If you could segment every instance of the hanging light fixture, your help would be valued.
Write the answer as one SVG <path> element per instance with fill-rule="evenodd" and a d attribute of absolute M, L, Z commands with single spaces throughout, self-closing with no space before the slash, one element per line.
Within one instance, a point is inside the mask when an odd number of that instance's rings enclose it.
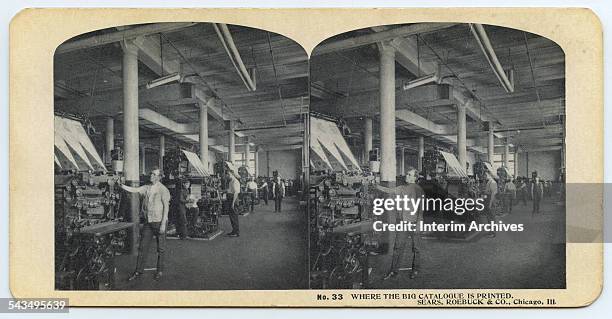
<path fill-rule="evenodd" d="M 423 76 L 420 76 L 408 82 L 403 85 L 403 90 L 407 90 L 428 84 L 433 83 L 440 84 L 442 79 L 441 74 L 441 65 L 438 64 L 437 68 L 435 72 L 431 74 Z M 418 36 L 417 39 L 417 68 L 419 74 L 420 72 L 420 51 L 418 45 Z"/>
<path fill-rule="evenodd" d="M 182 82 L 182 78 L 179 72 L 175 72 L 164 76 L 163 53 L 162 35 L 160 32 L 160 55 L 161 73 L 161 77 L 150 81 L 146 84 L 146 88 L 149 89 L 168 84 L 175 82 Z"/>
<path fill-rule="evenodd" d="M 175 82 L 181 82 L 181 75 L 177 72 L 149 81 L 146 85 L 146 88 L 149 89 L 163 85 L 169 84 Z"/>
<path fill-rule="evenodd" d="M 437 72 L 436 73 L 417 78 L 408 82 L 403 85 L 403 90 L 407 90 L 421 86 L 432 83 L 435 83 L 440 84 L 440 78 Z"/>

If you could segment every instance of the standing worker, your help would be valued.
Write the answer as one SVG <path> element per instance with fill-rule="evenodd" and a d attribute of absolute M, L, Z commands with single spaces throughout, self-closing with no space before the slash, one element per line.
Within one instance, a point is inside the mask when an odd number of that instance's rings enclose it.
<path fill-rule="evenodd" d="M 393 254 L 391 260 L 390 268 L 388 272 L 383 278 L 383 281 L 394 277 L 399 273 L 399 269 L 409 238 L 411 242 L 412 256 L 412 264 L 410 278 L 414 279 L 418 273 L 420 268 L 420 232 L 419 227 L 415 227 L 415 231 L 405 231 L 393 232 L 391 236 L 396 238 L 390 242 L 393 243 Z M 384 192 L 386 196 L 391 195 L 399 196 L 404 198 L 417 199 L 421 198 L 424 194 L 423 190 L 416 182 L 419 175 L 415 167 L 408 167 L 405 176 L 405 184 L 394 188 L 389 188 L 378 185 L 374 186 L 379 190 Z M 423 220 L 423 210 L 418 210 L 415 212 L 405 210 L 397 213 L 396 218 L 396 223 L 403 221 L 416 225 Z"/>
<path fill-rule="evenodd" d="M 528 205 L 527 204 L 527 185 L 525 181 L 525 178 L 521 177 L 520 177 L 518 178 L 517 179 L 518 183 L 517 184 L 517 193 L 519 197 L 519 200 L 522 201 L 524 206 Z"/>
<path fill-rule="evenodd" d="M 250 177 L 249 182 L 247 182 L 247 189 L 250 194 L 250 211 L 254 213 L 254 208 L 255 200 L 257 197 L 257 193 L 258 187 L 256 182 L 255 182 L 253 177 Z"/>
<path fill-rule="evenodd" d="M 492 172 L 487 169 L 487 181 L 486 181 L 484 194 L 485 198 L 485 215 L 487 218 L 487 222 L 490 223 L 495 221 L 494 212 L 494 207 L 497 195 L 497 183 Z M 495 231 L 492 231 L 486 236 L 490 238 L 496 237 Z"/>
<path fill-rule="evenodd" d="M 269 188 L 268 179 L 269 178 L 265 177 L 261 186 L 259 187 L 262 191 L 262 196 L 266 205 L 268 205 L 269 193 Z"/>
<path fill-rule="evenodd" d="M 540 213 L 540 201 L 542 200 L 544 193 L 544 188 L 537 174 L 537 171 L 533 171 L 535 172 L 532 172 L 532 180 L 530 184 L 530 191 L 533 202 L 532 216 Z"/>
<path fill-rule="evenodd" d="M 510 177 L 505 184 L 505 192 L 504 196 L 506 212 L 507 214 L 511 214 L 512 212 L 514 200 L 516 197 L 516 187 L 514 182 Z"/>
<path fill-rule="evenodd" d="M 238 199 L 240 192 L 240 183 L 238 179 L 232 171 L 228 169 L 226 172 L 226 177 L 229 178 L 228 190 L 227 191 L 227 199 L 230 203 L 230 208 L 228 212 L 229 217 L 232 228 L 231 232 L 227 234 L 227 236 L 234 237 L 239 237 L 239 220 L 238 215 L 236 211 L 236 203 Z"/>
<path fill-rule="evenodd" d="M 138 187 L 133 187 L 121 185 L 124 190 L 142 195 L 141 206 L 141 214 L 144 214 L 145 220 L 141 233 L 137 260 L 136 271 L 127 279 L 130 281 L 136 279 L 142 275 L 144 271 L 144 266 L 153 236 L 156 236 L 158 257 L 157 260 L 157 270 L 154 279 L 159 280 L 162 276 L 166 229 L 167 224 L 170 198 L 170 192 L 161 182 L 161 171 L 158 169 L 153 169 L 150 174 L 150 178 L 151 184 Z"/>
<path fill-rule="evenodd" d="M 281 212 L 281 206 L 282 198 L 284 197 L 285 193 L 285 188 L 284 184 L 281 179 L 280 176 L 276 176 L 274 182 L 272 186 L 272 193 L 275 203 L 275 212 Z"/>
<path fill-rule="evenodd" d="M 184 179 L 181 184 L 180 189 L 178 193 L 178 201 L 177 210 L 178 214 L 177 219 L 177 231 L 180 239 L 184 240 L 188 238 L 187 223 L 187 212 L 188 208 L 187 205 L 189 202 L 189 198 L 191 191 L 190 189 L 191 185 L 189 179 Z"/>

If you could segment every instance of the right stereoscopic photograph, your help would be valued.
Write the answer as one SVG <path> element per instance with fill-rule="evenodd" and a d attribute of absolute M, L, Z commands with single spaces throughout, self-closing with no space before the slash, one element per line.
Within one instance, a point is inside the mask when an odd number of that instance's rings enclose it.
<path fill-rule="evenodd" d="M 555 42 L 533 33 L 499 26 L 473 23 L 415 23 L 410 24 L 377 26 L 343 33 L 321 42 L 312 53 L 310 62 L 309 193 L 309 246 L 310 288 L 315 289 L 418 289 L 488 288 L 507 289 L 562 289 L 566 287 L 565 180 L 565 53 Z"/>

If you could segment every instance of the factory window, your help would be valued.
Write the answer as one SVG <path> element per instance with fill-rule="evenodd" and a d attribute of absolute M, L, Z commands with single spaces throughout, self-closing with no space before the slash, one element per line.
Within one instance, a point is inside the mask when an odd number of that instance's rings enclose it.
<path fill-rule="evenodd" d="M 503 155 L 501 154 L 495 154 L 494 157 L 494 161 L 493 165 L 496 169 L 502 166 L 503 162 Z M 514 169 L 515 155 L 516 154 L 512 153 L 510 155 L 508 169 L 513 176 L 514 174 Z"/>
<path fill-rule="evenodd" d="M 246 157 L 244 152 L 240 152 L 242 153 L 237 153 L 233 155 L 233 160 L 234 164 L 238 167 L 245 166 L 246 161 Z M 250 152 L 250 158 L 248 164 L 249 168 L 254 170 L 255 168 L 255 152 Z"/>

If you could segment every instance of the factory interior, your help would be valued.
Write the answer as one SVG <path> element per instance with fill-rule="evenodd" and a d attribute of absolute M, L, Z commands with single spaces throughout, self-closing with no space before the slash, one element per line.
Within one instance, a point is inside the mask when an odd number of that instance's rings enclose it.
<path fill-rule="evenodd" d="M 217 23 L 156 23 L 109 28 L 75 36 L 58 47 L 54 55 L 55 159 L 55 285 L 57 290 L 172 290 L 420 288 L 486 288 L 559 289 L 565 287 L 565 54 L 556 43 L 539 35 L 498 26 L 469 23 L 420 23 L 370 27 L 333 36 L 316 46 L 310 56 L 294 40 L 263 30 Z M 445 209 L 421 211 L 423 223 L 486 224 L 524 224 L 523 232 L 477 230 L 403 233 L 372 231 L 375 222 L 398 222 L 400 214 L 373 215 L 373 200 L 407 189 L 422 191 L 424 198 L 450 199 L 465 198 L 486 200 L 485 213 L 453 214 Z"/>
<path fill-rule="evenodd" d="M 491 25 L 444 23 L 417 23 L 373 27 L 340 34 L 324 41 L 313 50 L 310 62 L 310 100 L 311 122 L 310 186 L 314 199 L 311 206 L 311 288 L 565 288 L 564 123 L 565 101 L 565 59 L 563 50 L 551 40 L 528 32 Z M 496 222 L 525 224 L 522 232 L 419 233 L 418 253 L 408 244 L 393 273 L 389 271 L 389 259 L 396 240 L 394 233 L 378 236 L 367 231 L 376 217 L 369 213 L 367 194 L 374 195 L 373 184 L 395 187 L 403 184 L 408 168 L 415 168 L 425 196 L 467 197 L 482 197 L 488 171 L 497 182 L 497 198 L 491 211 Z M 314 122 L 336 123 L 338 138 L 329 143 L 315 132 Z M 448 217 L 452 222 L 463 223 L 483 217 L 465 214 L 460 218 Z"/>
<path fill-rule="evenodd" d="M 303 169 L 308 153 L 304 146 L 308 109 L 308 57 L 300 45 L 283 36 L 254 28 L 212 23 L 158 23 L 110 28 L 75 36 L 57 48 L 54 58 L 56 228 L 56 289 L 181 290 L 265 289 L 295 289 L 307 287 L 307 225 L 304 201 L 300 206 L 300 197 L 305 186 Z M 154 217 L 142 216 L 139 194 L 123 190 L 124 185 L 136 187 L 152 183 L 155 168 L 160 168 L 161 182 L 171 195 L 163 254 L 163 276 L 155 255 L 161 256 L 155 236 L 138 279 L 128 280 L 136 267 L 140 227 Z M 235 229 L 230 212 L 237 216 L 239 229 Z M 239 195 L 232 183 L 235 178 L 240 184 Z M 185 180 L 191 183 L 185 191 Z"/>

